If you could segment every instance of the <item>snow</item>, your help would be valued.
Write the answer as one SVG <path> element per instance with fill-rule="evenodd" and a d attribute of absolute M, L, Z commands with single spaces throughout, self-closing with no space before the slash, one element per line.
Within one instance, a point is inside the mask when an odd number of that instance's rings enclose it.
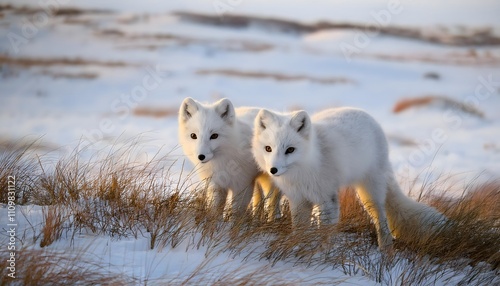
<path fill-rule="evenodd" d="M 65 250 L 77 255 L 81 260 L 98 265 L 104 273 L 120 274 L 133 279 L 135 285 L 149 284 L 158 285 L 185 281 L 192 276 L 192 281 L 195 285 L 208 283 L 207 281 L 215 282 L 226 277 L 236 278 L 252 273 L 262 275 L 268 273 L 273 276 L 268 281 L 282 282 L 291 281 L 304 281 L 310 283 L 330 281 L 328 283 L 341 280 L 346 283 L 358 285 L 374 284 L 368 278 L 360 276 L 347 277 L 339 270 L 326 270 L 280 262 L 272 266 L 268 261 L 248 258 L 244 254 L 236 255 L 226 252 L 221 252 L 206 245 L 196 246 L 196 235 L 173 248 L 169 246 L 152 250 L 148 246 L 150 240 L 147 235 L 138 237 L 116 238 L 83 233 L 63 232 L 62 238 L 44 249 L 32 242 L 33 233 L 39 233 L 42 223 L 43 211 L 41 206 L 17 206 L 17 213 L 16 218 L 18 239 L 17 247 L 34 250 L 57 251 Z M 1 225 L 7 225 L 7 208 L 0 208 Z"/>
<path fill-rule="evenodd" d="M 216 14 L 215 3 L 233 3 L 228 13 L 285 18 L 309 23 L 321 20 L 378 24 L 373 14 L 388 9 L 388 1 L 347 1 L 339 0 L 293 1 L 226 1 L 222 0 L 206 1 L 100 1 L 65 1 L 72 7 L 111 9 L 113 14 L 93 14 L 78 16 L 79 21 L 89 20 L 93 25 L 64 23 L 64 17 L 51 17 L 17 52 L 6 36 L 10 32 L 22 35 L 26 15 L 8 15 L 0 18 L 0 54 L 13 57 L 82 59 L 127 64 L 116 67 L 106 65 L 18 67 L 3 65 L 0 71 L 0 135 L 3 139 L 16 141 L 26 137 L 39 137 L 58 151 L 72 151 L 81 140 L 94 141 L 96 150 L 118 140 L 143 136 L 149 157 L 161 148 L 165 154 L 173 149 L 172 157 L 185 159 L 177 145 L 177 116 L 156 118 L 135 116 L 132 111 L 137 107 L 176 109 L 187 95 L 203 101 L 210 101 L 223 96 L 231 99 L 236 106 L 259 106 L 282 111 L 297 107 L 313 112 L 336 106 L 352 106 L 365 109 L 381 123 L 389 138 L 397 137 L 415 141 L 417 146 L 406 146 L 390 138 L 391 162 L 400 179 L 404 181 L 425 174 L 432 182 L 443 174 L 452 176 L 462 186 L 480 174 L 484 180 L 500 176 L 500 76 L 498 60 L 489 64 L 461 64 L 422 61 L 414 58 L 449 59 L 451 54 L 467 55 L 473 49 L 481 57 L 500 55 L 499 46 L 471 47 L 448 46 L 389 36 L 368 36 L 368 42 L 351 56 L 347 57 L 340 47 L 342 43 L 353 44 L 363 31 L 344 30 L 324 31 L 301 35 L 291 35 L 268 32 L 259 28 L 235 29 L 184 22 L 172 15 L 172 11 L 192 11 Z M 346 284 L 364 285 L 375 283 L 361 275 L 349 277 L 337 270 L 325 271 L 282 263 L 272 267 L 265 261 L 250 261 L 224 253 L 206 259 L 206 248 L 196 249 L 188 245 L 160 250 L 148 250 L 148 238 L 126 238 L 115 240 L 108 237 L 84 235 L 73 241 L 63 239 L 50 247 L 54 249 L 84 249 L 92 259 L 108 267 L 109 271 L 128 275 L 142 282 L 173 277 L 184 278 L 208 259 L 208 268 L 213 275 L 236 272 L 246 273 L 260 269 L 268 269 L 285 281 L 297 278 L 308 280 L 347 279 Z M 476 1 L 401 1 L 402 12 L 391 14 L 389 24 L 425 28 L 446 27 L 450 29 L 491 27 L 497 34 L 500 27 L 500 2 L 493 0 Z M 471 103 L 485 114 L 484 120 L 446 107 L 425 107 L 394 114 L 391 110 L 398 99 L 423 95 L 443 95 L 464 103 Z M 336 77 L 348 79 L 353 83 L 324 84 L 302 81 L 280 82 L 272 80 L 197 74 L 202 69 L 216 70 L 227 69 L 319 77 Z M 106 30 L 118 30 L 130 35 L 170 34 L 200 41 L 186 44 L 160 38 L 131 39 L 98 34 Z M 268 44 L 273 48 L 265 51 L 232 51 L 224 46 L 224 40 L 245 41 Z M 95 79 L 54 77 L 46 72 L 69 74 L 96 73 Z M 25 207 L 31 218 L 36 221 L 42 211 L 39 207 Z M 409 60 L 382 60 L 379 55 L 408 56 Z M 10 4 L 36 6 L 31 0 L 16 1 Z M 423 77 L 428 72 L 439 74 L 438 80 Z M 6 208 L 0 210 L 2 225 L 6 224 Z M 137 47 L 148 44 L 157 46 L 150 49 Z"/>

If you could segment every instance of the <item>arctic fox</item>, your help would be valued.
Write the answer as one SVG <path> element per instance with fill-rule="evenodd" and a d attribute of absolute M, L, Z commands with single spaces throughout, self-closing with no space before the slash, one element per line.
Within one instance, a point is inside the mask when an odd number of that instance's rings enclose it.
<path fill-rule="evenodd" d="M 191 98 L 186 98 L 181 104 L 179 112 L 179 138 L 183 151 L 194 165 L 201 179 L 207 181 L 208 185 L 207 191 L 211 209 L 218 213 L 222 213 L 226 202 L 229 189 L 232 193 L 232 210 L 236 217 L 244 216 L 250 202 L 254 189 L 254 182 L 257 177 L 261 172 L 255 162 L 251 150 L 251 142 L 253 131 L 253 122 L 259 109 L 255 108 L 240 108 L 236 110 L 229 99 L 222 99 L 212 104 L 203 104 Z M 261 183 L 255 185 L 259 195 L 263 192 L 267 196 L 271 196 L 271 202 L 276 203 L 275 197 L 278 193 L 271 184 L 267 183 L 265 177 L 268 175 L 260 175 Z M 255 200 L 254 205 L 259 204 Z M 256 198 L 262 199 L 262 196 Z"/>
<path fill-rule="evenodd" d="M 388 156 L 388 145 L 384 134 L 378 123 L 364 111 L 351 108 L 338 108 L 323 111 L 310 117 L 304 110 L 286 114 L 269 111 L 264 109 L 260 111 L 255 119 L 254 134 L 252 145 L 254 157 L 260 168 L 271 175 L 276 185 L 289 200 L 293 226 L 310 223 L 313 205 L 317 205 L 321 211 L 321 219 L 326 223 L 334 224 L 338 222 L 339 216 L 338 192 L 341 187 L 350 186 L 356 187 L 357 195 L 364 208 L 371 217 L 376 227 L 379 249 L 392 251 L 392 235 L 398 237 L 408 224 L 421 229 L 427 229 L 444 216 L 430 207 L 412 200 L 403 194 L 395 180 Z"/>

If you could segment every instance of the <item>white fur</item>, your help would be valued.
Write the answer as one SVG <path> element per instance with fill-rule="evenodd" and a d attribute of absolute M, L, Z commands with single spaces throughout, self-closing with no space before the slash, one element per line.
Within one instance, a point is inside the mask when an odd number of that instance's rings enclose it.
<path fill-rule="evenodd" d="M 440 215 L 437 211 L 407 198 L 401 191 L 395 180 L 388 157 L 388 145 L 382 129 L 374 119 L 362 110 L 350 108 L 328 109 L 311 117 L 304 111 L 285 114 L 261 109 L 255 120 L 253 147 L 253 154 L 260 168 L 272 176 L 276 185 L 290 201 L 293 225 L 309 223 L 313 205 L 318 205 L 321 211 L 321 218 L 327 223 L 337 223 L 339 218 L 338 192 L 341 187 L 350 186 L 356 187 L 358 197 L 371 217 L 377 229 L 379 248 L 392 248 L 392 239 L 389 225 L 394 234 L 398 234 L 398 226 L 410 219 L 417 221 L 435 215 Z M 294 151 L 286 155 L 286 150 L 292 146 Z M 270 148 L 266 152 L 266 145 Z"/>
<path fill-rule="evenodd" d="M 230 189 L 232 193 L 232 209 L 236 216 L 240 217 L 244 215 L 251 199 L 254 187 L 254 180 L 260 172 L 251 152 L 251 141 L 253 130 L 253 123 L 259 108 L 240 108 L 235 110 L 230 100 L 222 99 L 212 104 L 203 104 L 191 98 L 187 98 L 182 102 L 179 112 L 179 141 L 185 154 L 196 167 L 197 172 L 202 180 L 207 180 L 209 185 L 207 189 L 212 209 L 222 213 Z M 210 137 L 217 133 L 217 138 Z M 194 134 L 196 139 L 192 138 L 190 134 Z"/>

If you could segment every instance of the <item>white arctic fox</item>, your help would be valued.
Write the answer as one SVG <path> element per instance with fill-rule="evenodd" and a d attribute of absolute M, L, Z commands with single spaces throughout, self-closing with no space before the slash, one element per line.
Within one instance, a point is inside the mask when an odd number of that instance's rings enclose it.
<path fill-rule="evenodd" d="M 186 98 L 181 104 L 179 112 L 179 140 L 184 152 L 195 166 L 201 179 L 206 180 L 209 184 L 207 190 L 212 209 L 217 212 L 223 212 L 229 189 L 232 193 L 232 210 L 236 217 L 241 217 L 245 214 L 254 190 L 254 182 L 260 172 L 254 160 L 251 150 L 251 142 L 255 117 L 260 109 L 254 108 L 240 108 L 235 110 L 230 100 L 222 99 L 212 104 L 203 104 L 191 98 Z M 265 195 L 271 196 L 271 204 L 279 204 L 278 192 L 267 182 L 270 178 L 266 175 L 259 175 L 261 184 L 256 184 L 256 189 L 260 195 L 262 191 Z M 270 215 L 275 215 L 272 210 L 276 207 L 270 208 Z M 255 200 L 261 200 L 262 196 L 257 196 Z M 254 201 L 255 206 L 260 203 Z"/>
<path fill-rule="evenodd" d="M 309 223 L 313 205 L 319 206 L 322 220 L 327 223 L 337 223 L 339 218 L 338 192 L 341 187 L 350 186 L 356 187 L 357 195 L 376 227 L 379 247 L 386 250 L 392 250 L 392 234 L 397 237 L 410 225 L 422 229 L 429 229 L 433 224 L 444 218 L 440 213 L 430 207 L 412 200 L 403 194 L 396 181 L 388 157 L 388 145 L 384 134 L 378 123 L 364 111 L 351 108 L 340 108 L 326 110 L 310 117 L 304 110 L 286 114 L 261 109 L 255 120 L 253 143 L 253 153 L 260 168 L 271 175 L 276 185 L 289 200 L 292 214 L 292 222 L 294 226 Z"/>

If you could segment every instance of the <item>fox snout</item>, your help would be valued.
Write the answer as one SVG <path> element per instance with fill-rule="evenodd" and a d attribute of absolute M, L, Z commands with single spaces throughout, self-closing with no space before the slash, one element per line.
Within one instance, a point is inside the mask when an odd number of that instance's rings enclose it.
<path fill-rule="evenodd" d="M 271 167 L 269 170 L 270 173 L 275 176 L 279 176 L 283 174 L 287 170 L 286 167 L 280 167 L 282 168 L 275 167 Z"/>
<path fill-rule="evenodd" d="M 200 153 L 197 157 L 197 158 L 201 163 L 205 163 L 209 161 L 213 158 L 213 154 L 209 153 Z"/>
<path fill-rule="evenodd" d="M 275 174 L 279 171 L 278 170 L 276 167 L 272 167 L 270 170 L 270 173 L 274 175 Z"/>
<path fill-rule="evenodd" d="M 204 144 L 202 144 L 198 145 L 194 154 L 192 155 L 194 155 L 196 159 L 193 158 L 195 161 L 197 158 L 200 163 L 206 163 L 212 159 L 213 159 L 214 155 L 212 150 L 208 143 Z M 204 143 L 202 142 L 201 142 L 199 143 Z"/>

